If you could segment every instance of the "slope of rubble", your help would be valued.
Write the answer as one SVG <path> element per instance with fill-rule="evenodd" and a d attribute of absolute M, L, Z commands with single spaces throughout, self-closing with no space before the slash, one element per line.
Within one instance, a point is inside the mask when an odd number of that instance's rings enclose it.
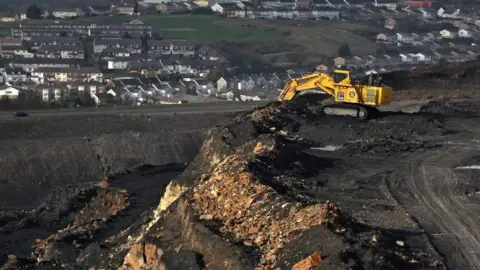
<path fill-rule="evenodd" d="M 72 210 L 67 212 L 68 218 L 61 218 L 61 229 L 38 239 L 33 244 L 31 258 L 11 255 L 3 269 L 54 267 L 106 269 L 342 269 L 440 269 L 460 267 L 475 268 L 475 255 L 467 257 L 469 250 L 480 238 L 476 228 L 480 221 L 470 215 L 479 201 L 477 197 L 480 179 L 471 173 L 456 173 L 455 167 L 478 161 L 478 155 L 473 155 L 474 141 L 480 137 L 480 122 L 477 117 L 478 107 L 473 103 L 440 100 L 428 104 L 415 114 L 387 113 L 376 119 L 366 121 L 322 115 L 317 108 L 305 108 L 296 103 L 273 103 L 248 113 L 238 114 L 228 123 L 211 130 L 198 155 L 181 174 L 168 183 L 164 180 L 158 188 L 152 184 L 148 187 L 156 192 L 146 201 L 142 200 L 145 190 L 137 190 L 134 183 L 107 179 L 72 196 Z M 153 210 L 154 195 L 159 193 L 163 195 Z M 455 241 L 435 235 L 451 235 L 460 239 Z M 138 203 L 149 204 L 151 208 L 139 207 Z M 441 182 L 433 182 L 441 175 L 445 176 Z M 455 152 L 455 162 L 448 157 Z M 141 212 L 137 209 L 150 209 L 154 211 Z M 137 175 L 139 181 L 146 175 Z M 463 231 L 454 231 L 455 225 Z"/>

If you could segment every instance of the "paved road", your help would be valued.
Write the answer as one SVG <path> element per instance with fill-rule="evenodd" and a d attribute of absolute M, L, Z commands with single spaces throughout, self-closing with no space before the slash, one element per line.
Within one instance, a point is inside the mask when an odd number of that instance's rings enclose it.
<path fill-rule="evenodd" d="M 146 115 L 157 115 L 180 114 L 202 113 L 219 112 L 230 112 L 251 110 L 258 106 L 262 106 L 268 102 L 251 103 L 245 104 L 231 102 L 233 103 L 217 104 L 206 104 L 202 105 L 196 104 L 191 106 L 183 105 L 171 105 L 159 107 L 132 108 L 126 107 L 120 107 L 117 109 L 109 108 L 89 109 L 91 108 L 77 109 L 56 109 L 36 111 L 26 111 L 30 114 L 30 118 L 59 118 L 64 117 L 87 116 L 121 115 L 141 114 Z M 385 111 L 394 111 L 415 112 L 427 101 L 407 101 L 405 102 L 395 102 L 387 106 L 381 107 L 380 110 Z M 11 112 L 0 112 L 0 120 L 19 119 L 18 117 L 13 117 Z"/>
<path fill-rule="evenodd" d="M 127 108 L 123 107 L 118 109 L 109 108 L 93 109 L 57 109 L 38 111 L 26 111 L 31 115 L 27 118 L 55 118 L 64 117 L 87 116 L 124 115 L 140 114 L 147 115 L 157 115 L 180 114 L 202 113 L 219 112 L 230 112 L 251 110 L 258 106 L 263 105 L 261 104 L 251 104 L 227 103 L 225 104 L 203 105 L 186 106 L 184 105 L 173 105 L 154 108 L 150 107 L 142 108 Z M 4 120 L 13 119 L 19 119 L 19 117 L 13 117 L 12 112 L 0 112 L 0 119 Z"/>

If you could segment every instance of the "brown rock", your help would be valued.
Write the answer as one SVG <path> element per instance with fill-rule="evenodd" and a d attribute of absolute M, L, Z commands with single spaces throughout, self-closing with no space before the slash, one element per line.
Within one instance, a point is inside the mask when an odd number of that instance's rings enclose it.
<path fill-rule="evenodd" d="M 209 214 L 207 215 L 202 215 L 200 216 L 200 220 L 211 220 L 213 219 L 213 215 Z"/>
<path fill-rule="evenodd" d="M 161 258 L 163 255 L 164 251 L 156 246 L 156 245 L 149 243 L 146 244 L 141 242 L 133 245 L 128 253 L 124 259 L 124 262 L 120 269 L 125 270 L 134 270 L 155 269 L 162 270 L 166 269 L 164 264 L 161 262 Z"/>
<path fill-rule="evenodd" d="M 13 261 L 17 260 L 17 256 L 12 254 L 10 254 L 9 256 L 8 254 L 8 259 L 9 261 Z"/>
<path fill-rule="evenodd" d="M 318 266 L 321 264 L 322 260 L 320 253 L 317 251 L 316 250 L 313 254 L 295 264 L 292 268 L 292 270 L 310 270 L 317 266 Z"/>
<path fill-rule="evenodd" d="M 253 246 L 253 245 L 252 241 L 245 241 L 243 242 L 245 246 Z"/>
<path fill-rule="evenodd" d="M 259 232 L 260 228 L 258 227 L 253 227 L 248 230 L 248 234 L 255 234 Z"/>

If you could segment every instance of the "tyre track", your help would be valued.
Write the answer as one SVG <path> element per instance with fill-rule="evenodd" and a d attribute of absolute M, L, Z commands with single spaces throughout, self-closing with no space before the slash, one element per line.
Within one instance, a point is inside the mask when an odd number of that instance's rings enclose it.
<path fill-rule="evenodd" d="M 438 235 L 455 236 L 449 240 L 452 247 L 451 250 L 457 250 L 463 262 L 447 261 L 447 263 L 451 268 L 458 269 L 459 265 L 465 264 L 469 269 L 480 269 L 480 236 L 480 218 L 475 212 L 475 207 L 466 200 L 461 201 L 458 196 L 453 193 L 453 189 L 459 181 L 458 177 L 452 169 L 452 162 L 458 159 L 468 151 L 472 151 L 472 145 L 466 147 L 464 146 L 451 147 L 433 152 L 430 151 L 411 160 L 405 165 L 408 172 L 410 172 L 407 178 L 408 187 L 412 196 L 421 207 L 425 208 L 425 215 L 416 217 L 418 220 L 427 222 L 434 225 L 439 231 Z"/>

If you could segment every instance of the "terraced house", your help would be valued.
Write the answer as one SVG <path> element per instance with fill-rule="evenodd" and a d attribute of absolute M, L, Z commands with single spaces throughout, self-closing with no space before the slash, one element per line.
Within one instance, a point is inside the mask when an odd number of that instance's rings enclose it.
<path fill-rule="evenodd" d="M 53 45 L 45 45 L 39 47 L 36 53 L 37 57 L 44 58 L 67 59 L 80 59 L 80 60 L 84 59 L 84 49 L 82 46 L 76 45 L 71 46 Z"/>
<path fill-rule="evenodd" d="M 142 41 L 139 39 L 95 39 L 94 42 L 94 53 L 98 54 L 103 52 L 106 49 L 112 50 L 119 49 L 123 49 L 127 51 L 131 54 L 140 54 L 142 50 Z"/>
<path fill-rule="evenodd" d="M 174 55 L 193 56 L 195 53 L 195 45 L 193 42 L 184 40 L 150 40 L 149 45 L 149 52 L 158 52 L 164 55 Z"/>
<path fill-rule="evenodd" d="M 51 46 L 55 45 L 64 46 L 71 46 L 78 45 L 80 41 L 78 37 L 60 37 L 40 36 L 33 36 L 29 41 L 30 48 L 36 51 L 39 47 L 44 46 Z"/>
<path fill-rule="evenodd" d="M 27 59 L 23 59 L 19 58 L 21 59 L 16 59 L 9 61 L 9 66 L 12 68 L 20 69 L 27 72 L 33 72 L 35 69 L 44 67 L 55 68 L 66 68 L 75 67 L 77 68 L 81 66 L 81 61 L 74 60 L 70 59 L 45 59 L 41 58 Z"/>
<path fill-rule="evenodd" d="M 81 67 L 79 68 L 39 68 L 35 69 L 32 73 L 32 77 L 36 79 L 39 83 L 52 82 L 80 82 L 78 81 L 87 82 L 93 81 L 102 82 L 103 80 L 103 75 L 98 68 L 85 67 Z"/>
<path fill-rule="evenodd" d="M 23 37 L 23 39 L 28 40 L 33 36 L 84 36 L 107 37 L 119 38 L 124 36 L 127 34 L 134 37 L 140 37 L 144 35 L 151 35 L 151 26 L 143 24 L 133 24 L 128 23 L 122 24 L 103 24 L 81 23 L 69 23 L 61 22 L 63 23 L 41 24 L 20 24 L 19 26 L 12 29 L 13 37 Z"/>

